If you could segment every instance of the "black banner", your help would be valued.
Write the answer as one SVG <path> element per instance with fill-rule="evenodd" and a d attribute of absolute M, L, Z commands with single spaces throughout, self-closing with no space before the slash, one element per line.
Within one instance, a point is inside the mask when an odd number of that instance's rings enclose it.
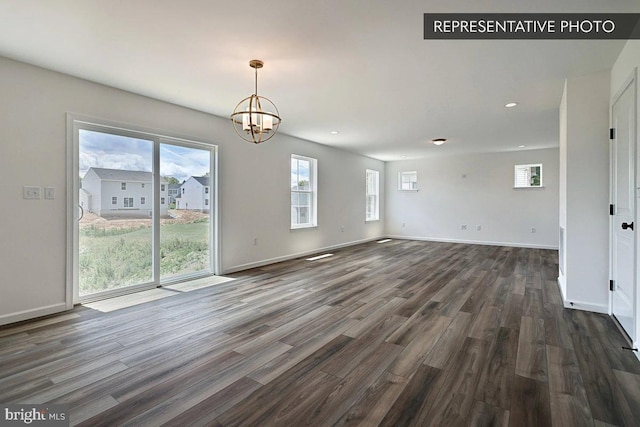
<path fill-rule="evenodd" d="M 534 13 L 424 13 L 424 39 L 454 40 L 471 39 L 504 39 L 577 40 L 617 40 L 640 39 L 640 13 L 628 14 L 576 14 L 554 13 L 550 14 Z"/>

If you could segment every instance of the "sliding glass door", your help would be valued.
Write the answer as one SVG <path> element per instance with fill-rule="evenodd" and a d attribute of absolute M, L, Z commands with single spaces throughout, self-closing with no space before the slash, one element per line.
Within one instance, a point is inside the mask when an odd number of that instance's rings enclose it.
<path fill-rule="evenodd" d="M 165 143 L 160 143 L 160 157 L 161 191 L 166 184 L 166 191 L 161 198 L 160 247 L 160 280 L 170 280 L 210 271 L 212 267 L 211 262 L 211 209 L 214 198 L 212 180 L 210 175 L 211 151 L 199 148 Z"/>
<path fill-rule="evenodd" d="M 74 170 L 70 174 L 70 234 L 72 242 L 72 278 L 76 302 L 93 300 L 215 273 L 215 212 L 216 208 L 215 147 L 201 143 L 163 136 L 70 118 L 72 137 L 70 153 Z"/>
<path fill-rule="evenodd" d="M 78 196 L 81 215 L 79 219 L 78 266 L 79 296 L 83 296 L 130 286 L 153 282 L 153 226 L 152 222 L 153 204 L 153 141 L 126 135 L 86 129 L 78 129 L 79 153 L 79 178 Z"/>

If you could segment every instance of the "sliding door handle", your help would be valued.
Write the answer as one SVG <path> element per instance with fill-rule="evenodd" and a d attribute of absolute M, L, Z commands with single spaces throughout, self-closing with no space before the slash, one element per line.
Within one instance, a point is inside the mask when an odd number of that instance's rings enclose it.
<path fill-rule="evenodd" d="M 622 225 L 622 229 L 627 230 L 625 229 L 629 229 L 628 228 L 632 230 L 634 229 L 634 224 L 633 222 L 629 223 L 623 222 Z"/>

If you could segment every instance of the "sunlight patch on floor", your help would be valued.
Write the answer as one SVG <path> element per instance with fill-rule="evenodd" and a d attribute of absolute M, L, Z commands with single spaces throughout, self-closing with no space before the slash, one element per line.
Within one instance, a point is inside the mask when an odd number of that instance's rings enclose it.
<path fill-rule="evenodd" d="M 213 276 L 165 286 L 148 290 L 111 298 L 90 303 L 82 304 L 86 307 L 102 312 L 110 312 L 169 297 L 180 293 L 192 291 L 221 284 L 236 279 L 220 276 Z"/>

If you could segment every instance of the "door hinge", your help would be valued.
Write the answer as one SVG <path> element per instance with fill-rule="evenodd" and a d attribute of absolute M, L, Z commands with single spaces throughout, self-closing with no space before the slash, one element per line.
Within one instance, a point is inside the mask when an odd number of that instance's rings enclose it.
<path fill-rule="evenodd" d="M 609 289 L 610 291 L 614 291 L 614 280 L 610 280 L 609 283 Z"/>
<path fill-rule="evenodd" d="M 609 138 L 610 140 L 614 140 L 615 139 L 616 131 L 615 133 L 615 128 L 610 128 L 609 133 Z"/>
<path fill-rule="evenodd" d="M 609 207 L 609 213 L 612 217 L 615 213 L 614 208 L 615 210 L 614 204 L 610 204 Z"/>

